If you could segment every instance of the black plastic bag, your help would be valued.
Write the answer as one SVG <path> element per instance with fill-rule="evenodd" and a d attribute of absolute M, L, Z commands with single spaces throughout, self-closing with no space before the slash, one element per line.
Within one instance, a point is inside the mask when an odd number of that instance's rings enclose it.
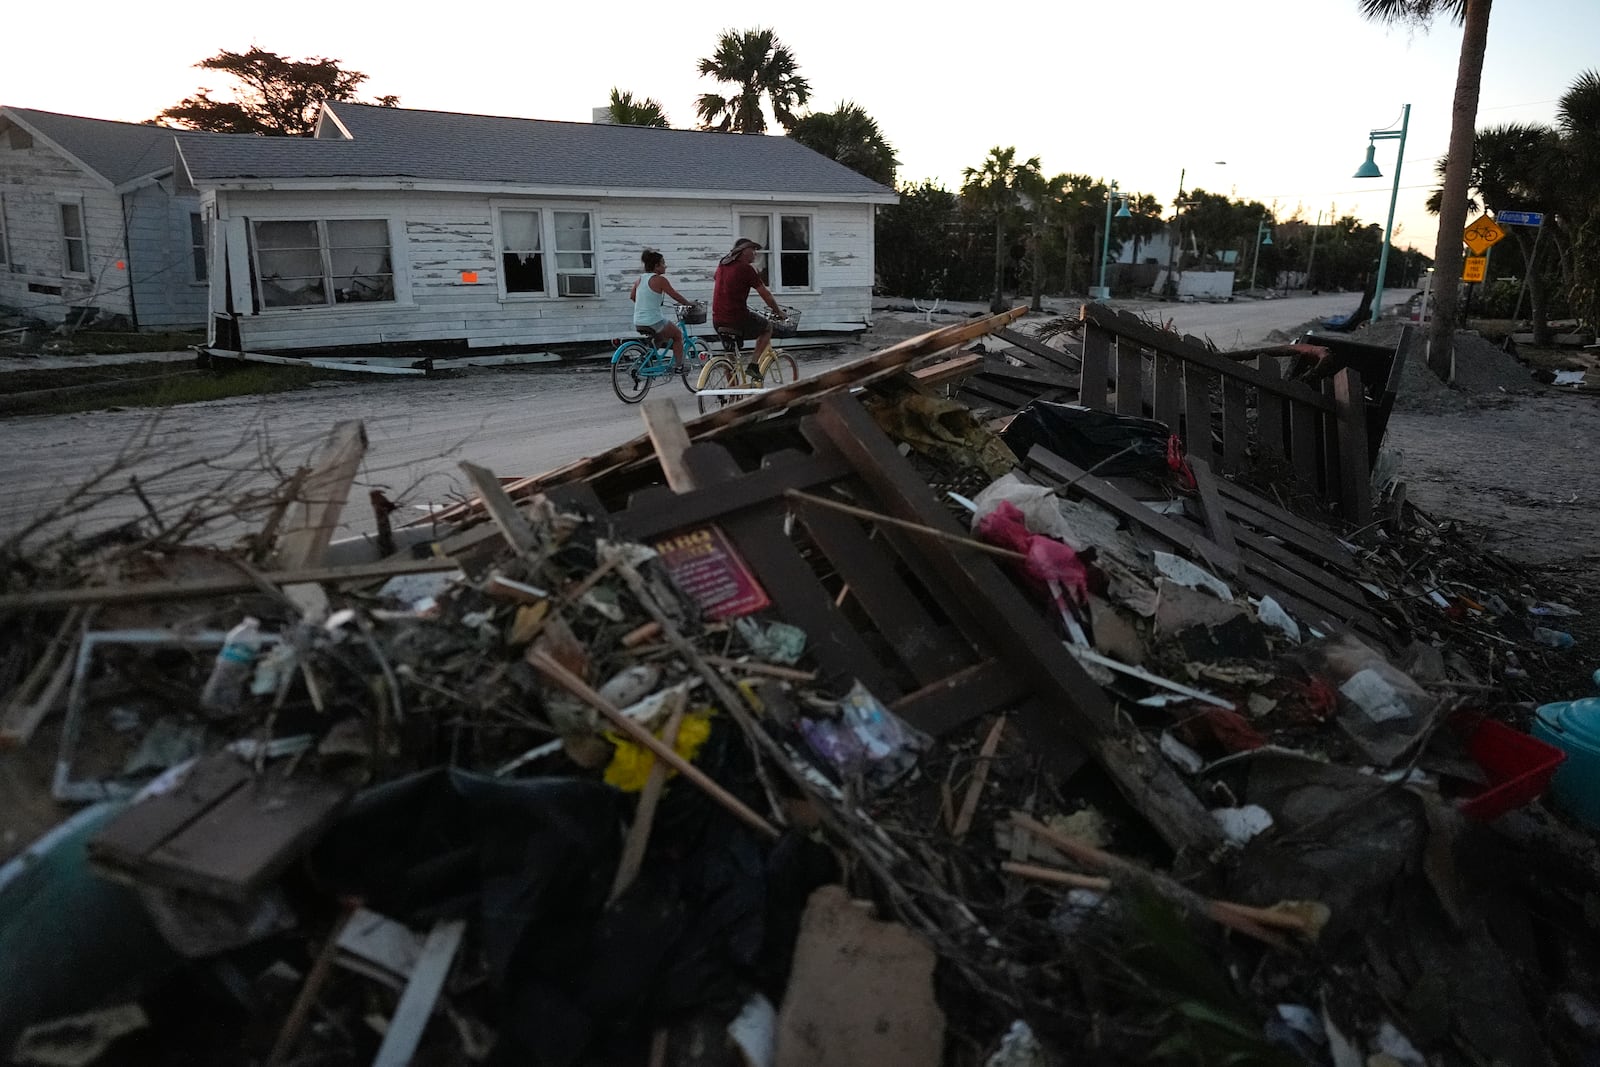
<path fill-rule="evenodd" d="M 1082 406 L 1035 400 L 1019 411 L 1000 436 L 1004 442 L 1018 457 L 1025 458 L 1034 445 L 1043 445 L 1047 450 L 1085 470 L 1093 469 L 1096 475 L 1110 477 L 1165 471 L 1167 467 L 1167 446 L 1171 431 L 1162 423 L 1152 419 L 1097 411 Z"/>

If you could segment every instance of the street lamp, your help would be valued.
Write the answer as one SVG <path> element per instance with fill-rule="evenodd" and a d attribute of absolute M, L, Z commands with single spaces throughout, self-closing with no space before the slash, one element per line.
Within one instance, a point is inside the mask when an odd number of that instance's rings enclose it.
<path fill-rule="evenodd" d="M 1099 284 L 1091 293 L 1091 299 L 1105 300 L 1110 298 L 1110 291 L 1106 284 L 1106 271 L 1109 254 L 1109 233 L 1112 216 L 1112 203 L 1114 199 L 1121 202 L 1115 216 L 1120 219 L 1132 217 L 1127 205 L 1127 196 L 1118 194 L 1118 183 L 1114 180 L 1107 191 L 1105 221 L 1102 244 L 1102 254 L 1100 268 Z"/>
<path fill-rule="evenodd" d="M 1380 257 L 1370 321 L 1376 323 L 1380 317 L 1389 248 L 1397 199 L 1409 120 L 1410 106 L 1408 102 L 1403 109 L 1400 130 L 1369 130 L 1369 142 L 1365 160 L 1354 174 L 1354 178 L 1376 178 L 1382 175 L 1374 160 L 1376 140 L 1399 139 L 1391 198 Z"/>
<path fill-rule="evenodd" d="M 1254 292 L 1257 273 L 1257 267 L 1259 259 L 1259 251 L 1261 246 L 1272 246 L 1272 241 L 1270 229 L 1267 220 L 1264 218 L 1259 220 L 1252 263 L 1251 279 L 1249 289 Z"/>

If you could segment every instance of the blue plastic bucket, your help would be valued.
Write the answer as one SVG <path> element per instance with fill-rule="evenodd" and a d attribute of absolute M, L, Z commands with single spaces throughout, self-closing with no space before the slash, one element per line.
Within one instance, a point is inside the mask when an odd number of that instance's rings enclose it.
<path fill-rule="evenodd" d="M 1557 771 L 1551 785 L 1551 794 L 1565 810 L 1592 828 L 1600 829 L 1600 697 L 1545 704 L 1536 710 L 1532 733 L 1535 737 L 1561 748 L 1568 753 L 1568 758 Z"/>

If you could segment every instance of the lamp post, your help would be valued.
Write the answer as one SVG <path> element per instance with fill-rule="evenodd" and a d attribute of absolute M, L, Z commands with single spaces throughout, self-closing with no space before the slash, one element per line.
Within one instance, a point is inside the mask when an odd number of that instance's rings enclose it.
<path fill-rule="evenodd" d="M 1374 160 L 1376 140 L 1399 139 L 1391 197 L 1381 250 L 1370 321 L 1376 323 L 1380 317 L 1389 248 L 1397 199 L 1409 120 L 1410 106 L 1408 102 L 1403 109 L 1400 130 L 1369 130 L 1369 142 L 1365 160 L 1354 174 L 1354 178 L 1376 178 L 1382 175 Z"/>
<path fill-rule="evenodd" d="M 1120 205 L 1115 217 L 1120 219 L 1132 217 L 1127 205 L 1127 196 L 1118 194 L 1118 183 L 1114 180 L 1107 191 L 1105 221 L 1102 243 L 1102 252 L 1099 276 L 1099 285 L 1092 290 L 1090 298 L 1101 300 L 1109 299 L 1110 291 L 1106 284 L 1106 272 L 1109 255 L 1109 234 L 1112 217 L 1112 200 L 1120 200 Z"/>
<path fill-rule="evenodd" d="M 1271 246 L 1272 242 L 1270 230 L 1267 220 L 1264 218 L 1259 220 L 1252 263 L 1251 279 L 1249 289 L 1254 292 L 1256 279 L 1260 248 L 1264 245 Z"/>

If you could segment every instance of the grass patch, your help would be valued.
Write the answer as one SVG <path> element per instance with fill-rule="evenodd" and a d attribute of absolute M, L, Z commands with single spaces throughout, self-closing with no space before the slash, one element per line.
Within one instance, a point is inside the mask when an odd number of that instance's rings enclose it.
<path fill-rule="evenodd" d="M 68 336 L 49 336 L 36 346 L 37 354 L 52 355 L 82 355 L 180 351 L 206 342 L 205 331 L 180 331 L 146 332 L 130 330 L 106 331 L 80 330 Z"/>
<path fill-rule="evenodd" d="M 351 379 L 351 375 L 311 368 L 258 365 L 223 371 L 196 370 L 180 363 L 95 368 L 109 372 L 155 368 L 155 372 L 63 385 L 55 372 L 38 372 L 56 377 L 51 386 L 31 392 L 7 391 L 6 402 L 0 407 L 6 414 L 61 414 L 112 409 L 145 407 L 156 408 L 242 396 L 263 395 L 303 389 L 319 381 Z"/>

